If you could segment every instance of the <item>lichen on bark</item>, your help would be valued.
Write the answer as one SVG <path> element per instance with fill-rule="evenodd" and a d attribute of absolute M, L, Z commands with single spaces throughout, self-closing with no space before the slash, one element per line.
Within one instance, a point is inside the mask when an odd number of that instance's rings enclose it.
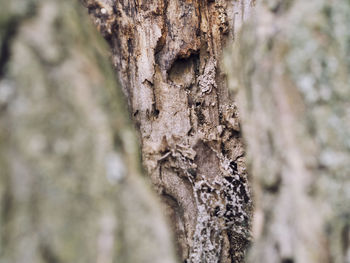
<path fill-rule="evenodd" d="M 334 1 L 316 0 L 306 1 L 294 0 L 292 1 L 261 1 L 256 8 L 256 13 L 242 31 L 239 42 L 233 44 L 226 62 L 230 77 L 229 82 L 238 96 L 248 156 L 251 163 L 255 194 L 255 209 L 254 232 L 255 238 L 248 262 L 350 262 L 350 213 L 350 183 L 349 176 L 350 150 L 349 145 L 350 125 L 349 103 L 350 93 L 350 60 L 349 31 L 346 27 L 350 22 L 350 1 Z"/>

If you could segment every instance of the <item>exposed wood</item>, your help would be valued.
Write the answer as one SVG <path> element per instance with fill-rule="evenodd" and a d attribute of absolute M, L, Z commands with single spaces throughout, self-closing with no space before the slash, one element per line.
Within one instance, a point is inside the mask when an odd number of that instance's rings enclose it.
<path fill-rule="evenodd" d="M 243 148 L 241 140 L 237 109 L 229 97 L 225 79 L 219 63 L 224 45 L 233 38 L 252 8 L 253 2 L 248 0 L 241 1 L 157 0 L 150 1 L 98 0 L 85 0 L 85 4 L 88 8 L 93 20 L 112 48 L 112 58 L 125 93 L 128 97 L 130 110 L 139 129 L 142 142 L 143 163 L 152 181 L 168 208 L 167 210 L 174 225 L 179 251 L 183 260 L 189 262 L 243 262 L 244 252 L 249 242 L 251 205 Z"/>

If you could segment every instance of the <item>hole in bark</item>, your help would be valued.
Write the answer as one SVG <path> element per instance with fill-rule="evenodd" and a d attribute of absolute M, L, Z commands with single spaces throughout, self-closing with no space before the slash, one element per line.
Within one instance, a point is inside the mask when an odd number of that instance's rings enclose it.
<path fill-rule="evenodd" d="M 287 259 L 282 259 L 281 263 L 294 263 L 294 260 L 290 258 L 285 258 Z"/>
<path fill-rule="evenodd" d="M 154 108 L 152 112 L 152 115 L 156 118 L 158 118 L 160 111 L 158 109 Z"/>
<path fill-rule="evenodd" d="M 181 85 L 185 87 L 189 87 L 194 83 L 195 79 L 195 68 L 197 64 L 196 62 L 199 58 L 198 54 L 193 54 L 186 58 L 179 58 L 174 61 L 170 69 L 168 70 L 169 78 L 172 82 L 178 85 Z"/>

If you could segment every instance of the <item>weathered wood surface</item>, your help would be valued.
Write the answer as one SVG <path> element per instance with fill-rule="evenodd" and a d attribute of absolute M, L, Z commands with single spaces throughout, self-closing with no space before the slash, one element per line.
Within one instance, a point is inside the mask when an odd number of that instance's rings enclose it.
<path fill-rule="evenodd" d="M 109 0 L 85 0 L 85 4 L 88 8 L 93 20 L 112 48 L 112 58 L 125 93 L 129 99 L 129 106 L 140 132 L 142 143 L 142 151 L 143 163 L 157 190 L 168 207 L 167 211 L 174 225 L 179 251 L 183 260 L 189 262 L 243 262 L 244 251 L 249 241 L 251 207 L 250 194 L 238 119 L 237 109 L 229 97 L 225 78 L 222 72 L 220 62 L 223 48 L 226 42 L 233 38 L 252 8 L 253 2 L 248 0 L 236 1 L 163 0 L 139 1 Z"/>

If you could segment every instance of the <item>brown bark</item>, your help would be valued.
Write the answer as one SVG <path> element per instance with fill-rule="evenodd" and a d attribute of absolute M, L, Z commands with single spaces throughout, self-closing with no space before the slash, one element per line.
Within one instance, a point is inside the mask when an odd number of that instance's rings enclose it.
<path fill-rule="evenodd" d="M 86 0 L 85 3 L 95 23 L 112 48 L 112 58 L 124 90 L 128 97 L 131 112 L 140 131 L 143 163 L 155 186 L 167 206 L 167 210 L 173 223 L 182 260 L 189 262 L 242 262 L 249 239 L 251 204 L 239 124 L 236 106 L 231 103 L 220 63 L 223 47 L 229 39 L 233 39 L 234 35 L 251 9 L 252 1 L 227 1 L 173 0 L 132 1 L 114 0 Z"/>
<path fill-rule="evenodd" d="M 257 15 L 252 15 L 252 21 L 244 29 L 238 45 L 231 47 L 233 56 L 227 57 L 231 78 L 230 82 L 235 90 L 238 90 L 244 135 L 247 142 L 247 152 L 251 161 L 254 186 L 255 207 L 254 234 L 256 239 L 249 256 L 249 262 L 295 263 L 346 263 L 350 262 L 350 150 L 349 146 L 350 130 L 350 114 L 349 110 L 350 92 L 350 37 L 348 25 L 350 24 L 350 1 L 312 0 L 308 1 L 294 0 L 292 1 L 262 1 L 256 8 Z"/>

